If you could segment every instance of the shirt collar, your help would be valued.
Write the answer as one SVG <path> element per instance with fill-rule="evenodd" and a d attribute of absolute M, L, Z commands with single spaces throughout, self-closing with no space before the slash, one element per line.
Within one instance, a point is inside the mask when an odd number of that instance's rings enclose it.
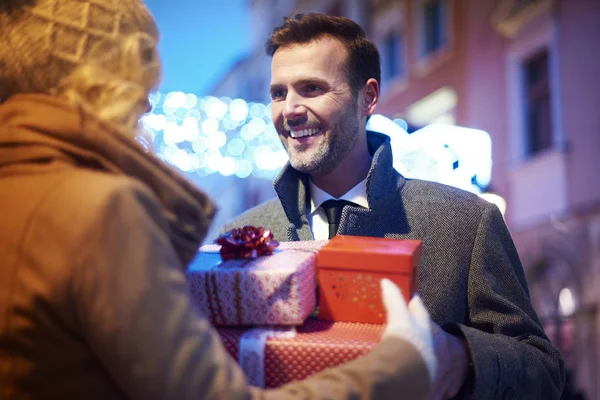
<path fill-rule="evenodd" d="M 366 178 L 365 178 L 351 189 L 344 195 L 337 199 L 318 187 L 309 179 L 311 203 L 310 206 L 310 211 L 309 215 L 312 215 L 320 206 L 324 202 L 331 199 L 338 200 L 346 200 L 368 209 L 369 207 L 367 199 L 366 184 Z"/>

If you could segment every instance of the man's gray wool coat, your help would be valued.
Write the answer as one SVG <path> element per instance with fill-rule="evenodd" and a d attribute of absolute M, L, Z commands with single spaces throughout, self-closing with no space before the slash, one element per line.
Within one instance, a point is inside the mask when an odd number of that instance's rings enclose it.
<path fill-rule="evenodd" d="M 342 213 L 338 234 L 407 239 L 423 240 L 423 251 L 418 274 L 418 291 L 433 320 L 447 331 L 465 339 L 473 361 L 474 376 L 468 388 L 458 397 L 484 399 L 559 399 L 564 383 L 563 358 L 549 341 L 532 306 L 523 269 L 511 237 L 501 214 L 496 206 L 471 193 L 436 183 L 405 178 L 393 169 L 390 142 L 388 136 L 368 131 L 369 149 L 374 158 L 366 181 L 369 209 L 346 206 Z M 313 240 L 306 215 L 306 207 L 310 200 L 308 192 L 308 176 L 294 170 L 288 163 L 273 183 L 278 197 L 247 211 L 223 227 L 222 231 L 250 224 L 271 229 L 277 241 Z"/>

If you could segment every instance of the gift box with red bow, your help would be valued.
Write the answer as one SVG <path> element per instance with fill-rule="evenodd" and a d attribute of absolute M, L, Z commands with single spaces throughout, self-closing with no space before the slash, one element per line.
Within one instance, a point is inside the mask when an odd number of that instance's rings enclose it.
<path fill-rule="evenodd" d="M 187 268 L 186 275 L 191 287 L 192 299 L 215 326 L 295 325 L 301 325 L 316 307 L 316 254 L 324 242 L 315 241 L 305 242 L 273 243 L 271 233 L 263 228 L 244 227 L 236 232 L 225 234 L 218 239 L 218 245 L 202 246 L 198 255 Z"/>

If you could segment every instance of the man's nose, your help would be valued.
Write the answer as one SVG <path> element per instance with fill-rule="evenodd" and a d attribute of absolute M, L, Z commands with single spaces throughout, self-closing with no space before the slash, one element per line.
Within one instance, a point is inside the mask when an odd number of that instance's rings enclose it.
<path fill-rule="evenodd" d="M 296 94 L 291 92 L 286 96 L 283 114 L 284 117 L 289 120 L 293 120 L 306 114 L 306 109 L 302 102 L 302 98 Z"/>

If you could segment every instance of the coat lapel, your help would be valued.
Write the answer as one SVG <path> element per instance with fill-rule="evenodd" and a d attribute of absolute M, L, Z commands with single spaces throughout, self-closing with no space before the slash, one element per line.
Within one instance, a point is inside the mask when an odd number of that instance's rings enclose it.
<path fill-rule="evenodd" d="M 373 157 L 372 165 L 366 179 L 367 197 L 370 209 L 366 209 L 355 207 L 346 207 L 342 213 L 338 232 L 342 234 L 381 237 L 397 236 L 408 233 L 410 229 L 401 199 L 401 192 L 406 180 L 393 167 L 393 156 L 389 137 L 383 134 L 368 131 L 367 136 L 369 150 Z"/>
<path fill-rule="evenodd" d="M 302 217 L 304 218 L 304 222 L 300 228 L 298 228 L 293 224 L 289 224 L 287 232 L 287 237 L 289 241 L 303 241 L 314 240 L 314 238 L 311 231 L 306 217 Z"/>
<path fill-rule="evenodd" d="M 393 159 L 389 136 L 371 131 L 367 135 L 369 150 L 373 156 L 373 162 L 367 178 L 367 198 L 371 209 L 365 209 L 358 207 L 345 207 L 342 213 L 339 230 L 340 234 L 381 237 L 400 236 L 408 233 L 410 229 L 403 206 L 399 200 L 401 190 L 406 180 L 393 167 Z M 309 202 L 308 181 L 308 175 L 298 172 L 288 162 L 274 182 L 274 187 L 282 205 L 289 224 L 287 228 L 287 239 L 293 241 L 314 239 L 306 215 L 306 207 Z"/>
<path fill-rule="evenodd" d="M 391 201 L 387 206 L 369 210 L 361 208 L 351 207 L 347 207 L 343 210 L 340 223 L 339 233 L 349 235 L 379 237 L 389 237 L 392 235 L 396 237 L 403 234 L 409 234 L 410 228 L 404 210 L 401 204 L 393 204 Z"/>
<path fill-rule="evenodd" d="M 274 182 L 274 188 L 280 200 L 289 223 L 287 230 L 287 238 L 289 241 L 310 240 L 314 239 L 311 232 L 306 214 L 306 209 L 308 202 L 308 176 L 295 170 L 288 163 L 284 167 L 279 175 Z"/>

